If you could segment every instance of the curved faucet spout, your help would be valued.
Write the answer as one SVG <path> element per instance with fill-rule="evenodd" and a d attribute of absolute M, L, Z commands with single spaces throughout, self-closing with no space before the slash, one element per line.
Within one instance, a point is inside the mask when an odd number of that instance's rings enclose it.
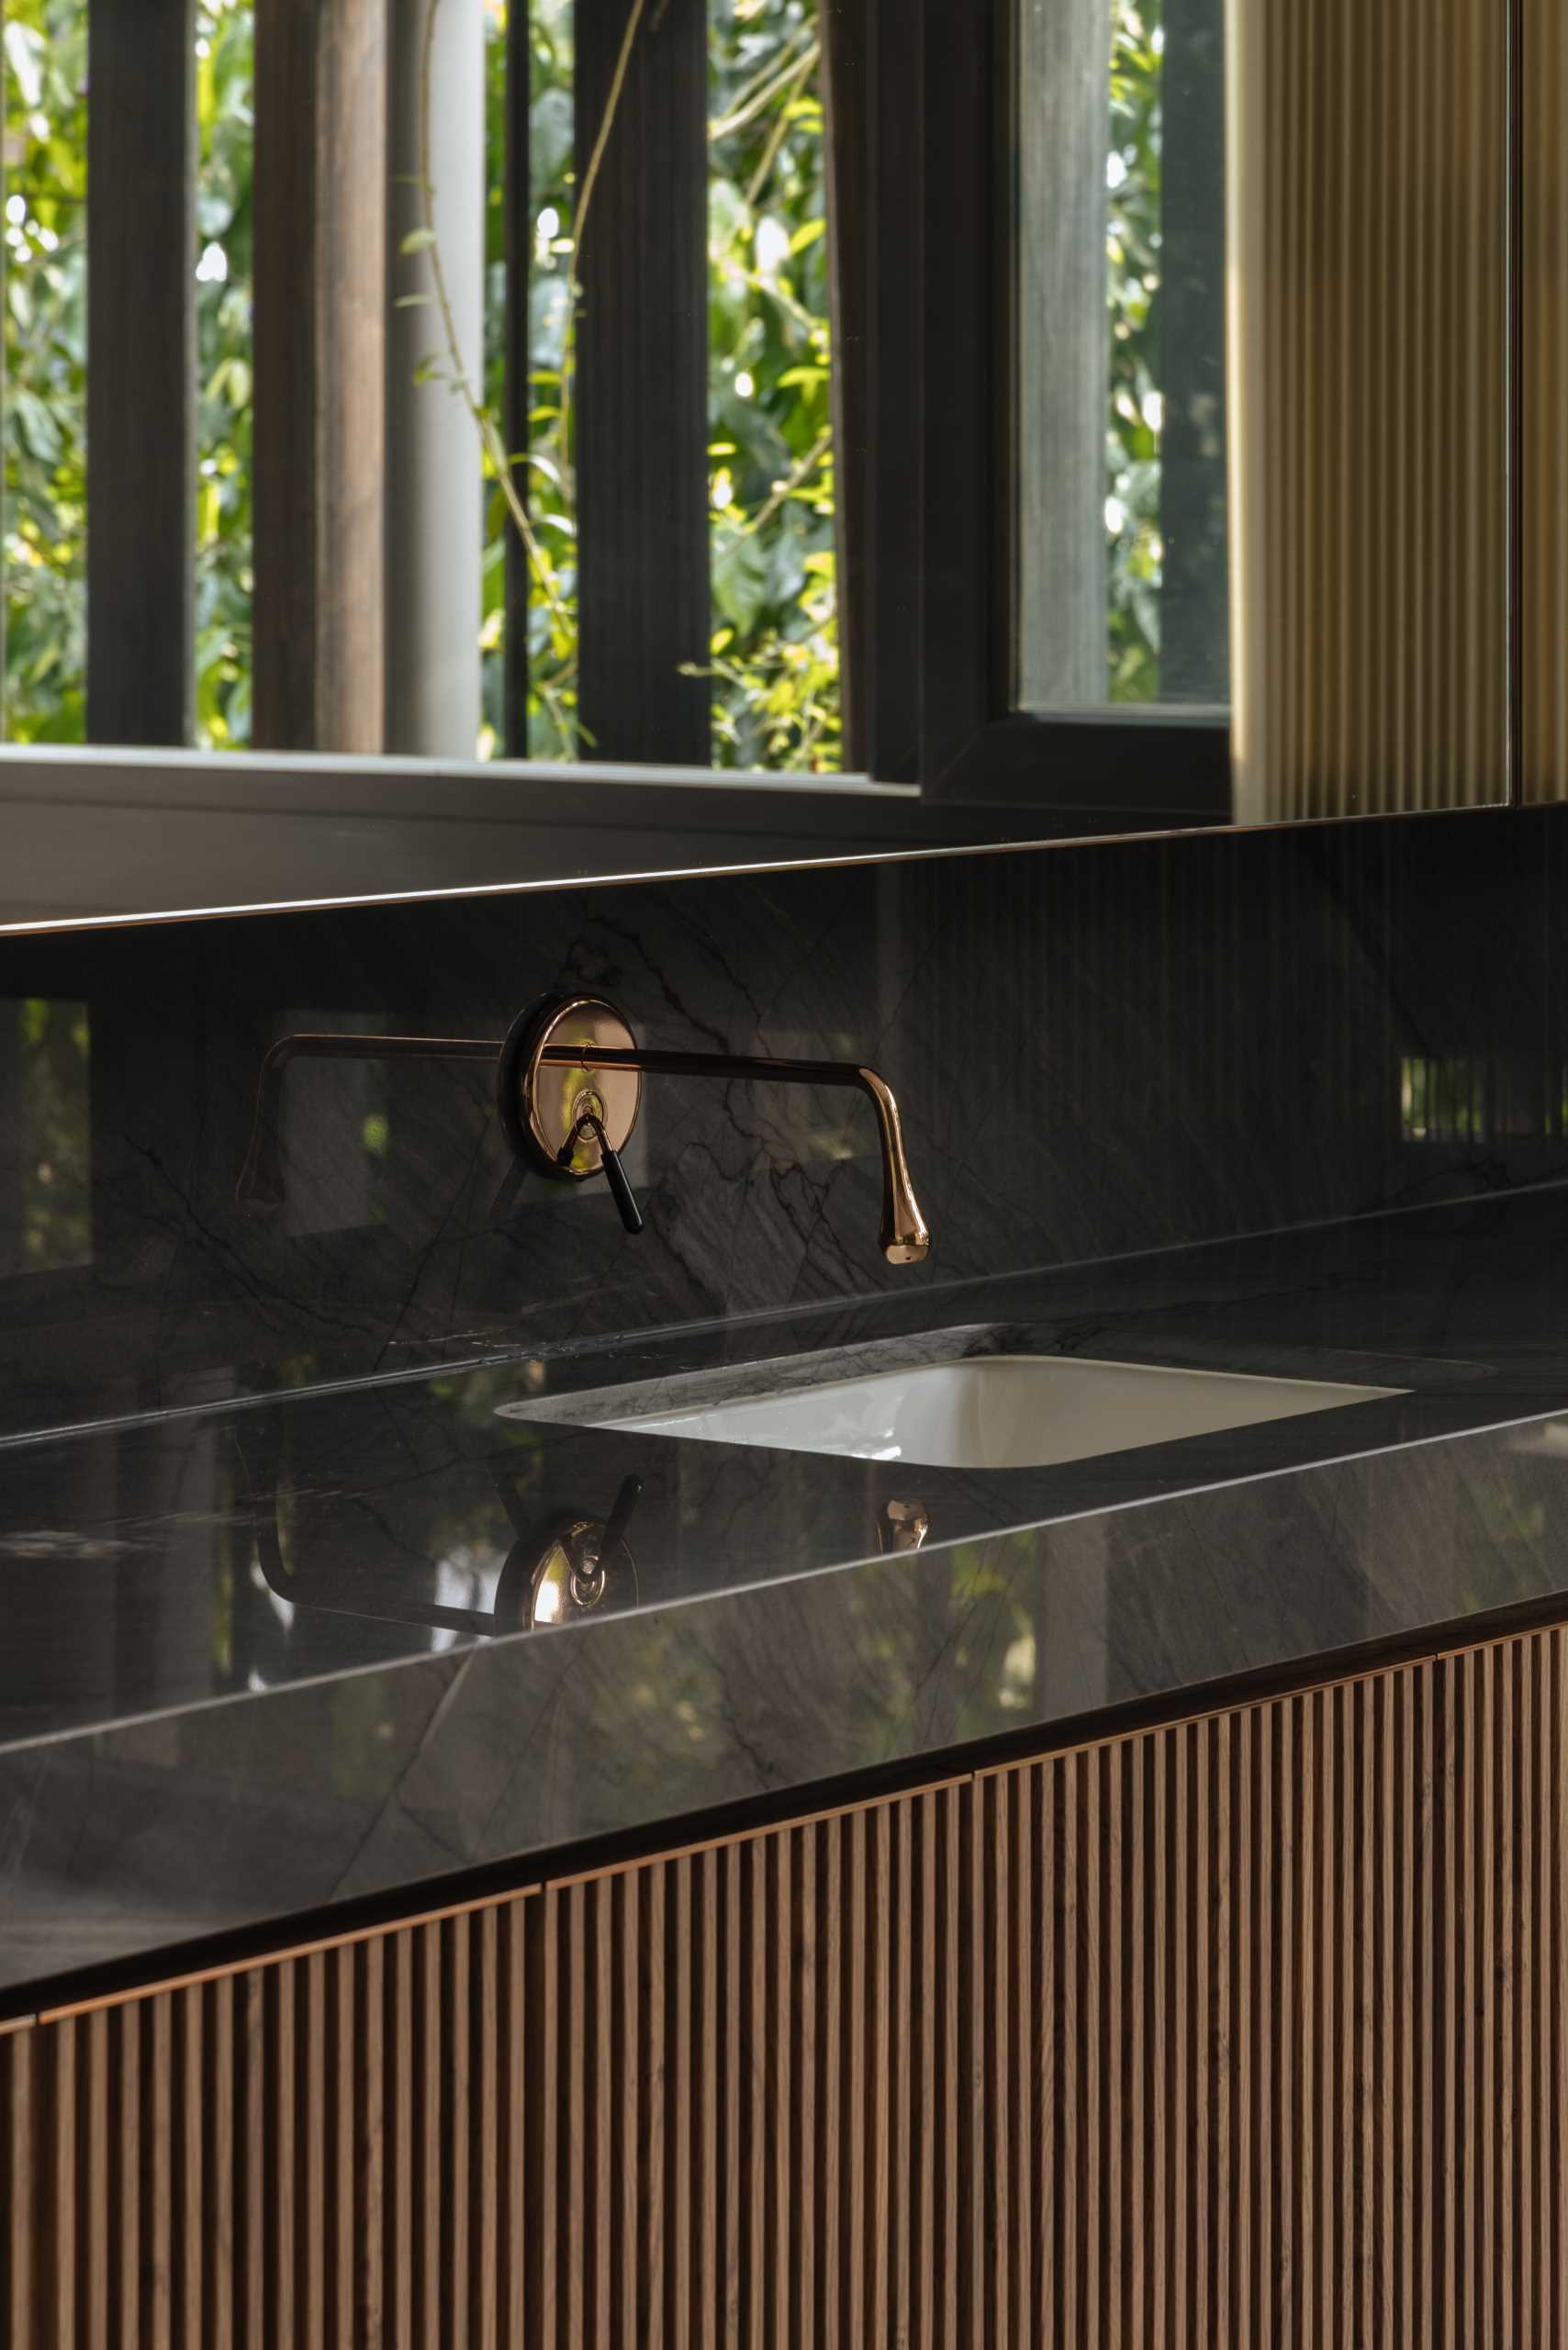
<path fill-rule="evenodd" d="M 916 1198 L 908 1166 L 898 1102 L 892 1090 L 876 1071 L 861 1065 L 761 1057 L 546 1042 L 537 1050 L 536 1066 L 596 1070 L 623 1069 L 644 1075 L 676 1075 L 857 1090 L 870 1100 L 877 1114 L 882 1167 L 882 1210 L 879 1244 L 888 1262 L 902 1266 L 922 1262 L 930 1253 L 931 1235 Z"/>
<path fill-rule="evenodd" d="M 628 1232 L 641 1231 L 642 1219 L 618 1156 L 635 1124 L 643 1076 L 675 1075 L 857 1090 L 869 1100 L 877 1114 L 882 1170 L 880 1248 L 888 1262 L 901 1267 L 920 1263 L 930 1254 L 931 1237 L 910 1178 L 897 1097 L 878 1071 L 860 1064 L 640 1047 L 619 1013 L 598 998 L 554 999 L 520 1017 L 505 1039 L 303 1033 L 287 1035 L 272 1045 L 263 1061 L 251 1144 L 238 1186 L 239 1204 L 254 1214 L 277 1208 L 284 1194 L 275 1122 L 285 1070 L 296 1058 L 495 1061 L 500 1120 L 515 1153 L 552 1177 L 576 1181 L 602 1171 L 609 1178 Z M 583 1081 L 543 1086 L 543 1070 L 575 1073 Z M 617 1072 L 622 1081 L 595 1088 L 588 1080 Z"/>

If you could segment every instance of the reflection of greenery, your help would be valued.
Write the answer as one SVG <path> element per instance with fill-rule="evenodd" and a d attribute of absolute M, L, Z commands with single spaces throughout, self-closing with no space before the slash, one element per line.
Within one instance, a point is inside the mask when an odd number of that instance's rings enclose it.
<path fill-rule="evenodd" d="M 39 999 L 0 1004 L 0 1019 L 11 1029 L 15 1046 L 0 1046 L 0 1067 L 9 1062 L 17 1071 L 9 1108 L 10 1137 L 20 1180 L 19 1261 L 11 1270 L 39 1271 L 62 1270 L 91 1261 L 87 1011 L 84 1004 Z"/>
<path fill-rule="evenodd" d="M 710 124 L 710 447 L 713 530 L 714 631 L 711 651 L 715 762 L 721 765 L 830 769 L 841 762 L 834 541 L 823 133 L 816 17 L 812 0 L 712 0 Z M 576 525 L 570 388 L 574 203 L 578 175 L 573 143 L 571 0 L 534 0 L 531 19 L 532 214 L 536 229 L 529 308 L 533 396 L 527 461 L 529 505 L 543 572 L 534 579 L 530 622 L 530 733 L 536 754 L 569 754 L 576 748 Z M 501 409 L 504 234 L 499 205 L 498 129 L 504 79 L 504 7 L 491 8 L 491 294 L 486 397 L 493 415 Z M 507 516 L 499 496 L 491 504 L 486 573 L 487 722 L 492 739 L 501 726 L 503 568 Z"/>
<path fill-rule="evenodd" d="M 1110 555 L 1110 699 L 1120 703 L 1158 699 L 1159 686 L 1159 594 L 1162 555 L 1159 530 L 1161 408 L 1158 303 L 1161 247 L 1161 0 L 1113 0 L 1108 245 L 1111 327 L 1111 413 L 1108 434 L 1106 523 Z"/>
<path fill-rule="evenodd" d="M 50 742 L 81 739 L 84 722 L 85 327 L 85 10 L 79 0 L 6 0 L 5 13 L 6 329 L 5 541 L 6 620 L 5 710 L 6 732 L 16 740 Z"/>

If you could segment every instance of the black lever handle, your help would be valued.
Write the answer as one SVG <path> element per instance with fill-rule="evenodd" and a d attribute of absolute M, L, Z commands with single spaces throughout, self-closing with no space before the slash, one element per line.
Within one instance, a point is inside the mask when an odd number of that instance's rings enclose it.
<path fill-rule="evenodd" d="M 600 1146 L 602 1169 L 627 1234 L 635 1237 L 644 1231 L 644 1220 L 634 1193 L 619 1155 L 610 1143 L 599 1115 L 590 1112 L 581 1115 L 557 1155 L 557 1163 L 564 1167 L 569 1165 L 577 1138 L 585 1129 L 592 1131 Z"/>
<path fill-rule="evenodd" d="M 622 1482 L 609 1520 L 606 1524 L 599 1546 L 599 1557 L 608 1563 L 613 1561 L 614 1554 L 623 1541 L 628 1527 L 643 1491 L 643 1480 L 634 1474 L 629 1474 Z"/>

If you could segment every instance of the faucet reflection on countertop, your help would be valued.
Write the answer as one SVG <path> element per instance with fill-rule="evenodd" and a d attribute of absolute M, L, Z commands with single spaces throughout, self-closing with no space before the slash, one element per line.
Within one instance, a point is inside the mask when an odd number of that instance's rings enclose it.
<path fill-rule="evenodd" d="M 235 1432 L 235 1446 L 249 1495 L 257 1564 L 269 1589 L 291 1606 L 359 1618 L 369 1617 L 426 1629 L 480 1638 L 566 1627 L 593 1616 L 635 1608 L 640 1599 L 637 1564 L 626 1538 L 644 1487 L 641 1476 L 624 1475 L 608 1517 L 577 1508 L 554 1510 L 542 1518 L 527 1509 L 518 1481 L 498 1462 L 491 1464 L 490 1479 L 512 1528 L 513 1539 L 497 1579 L 489 1609 L 417 1599 L 357 1572 L 337 1573 L 290 1560 L 286 1541 L 283 1492 L 272 1447 L 256 1441 L 254 1429 L 246 1437 Z"/>

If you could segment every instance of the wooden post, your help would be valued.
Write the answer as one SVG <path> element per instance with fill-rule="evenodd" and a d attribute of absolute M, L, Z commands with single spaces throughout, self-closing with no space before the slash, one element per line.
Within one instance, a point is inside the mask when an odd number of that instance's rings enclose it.
<path fill-rule="evenodd" d="M 575 450 L 578 479 L 579 705 L 587 751 L 598 758 L 706 766 L 710 758 L 709 686 L 705 676 L 711 633 L 707 398 L 707 18 L 705 0 L 666 0 L 643 11 L 576 264 L 584 291 L 577 336 Z M 633 0 L 594 0 L 577 17 L 576 137 L 579 191 L 609 102 Z"/>
<path fill-rule="evenodd" d="M 89 0 L 88 322 L 87 736 L 94 742 L 154 745 L 188 744 L 194 732 L 194 578 L 196 524 L 195 47 L 194 0 Z"/>
<path fill-rule="evenodd" d="M 377 753 L 385 744 L 386 301 L 387 219 L 387 0 L 255 0 L 254 501 L 253 737 L 258 747 Z"/>

